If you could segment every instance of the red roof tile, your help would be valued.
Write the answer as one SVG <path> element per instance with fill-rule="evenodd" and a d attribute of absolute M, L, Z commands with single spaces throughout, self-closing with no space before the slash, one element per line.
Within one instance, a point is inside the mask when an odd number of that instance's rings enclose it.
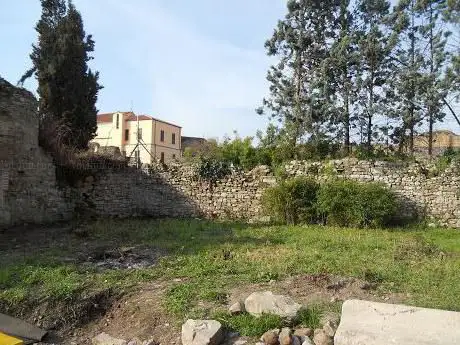
<path fill-rule="evenodd" d="M 126 116 L 125 121 L 137 121 L 139 117 L 139 121 L 148 120 L 154 120 L 168 124 L 176 127 L 181 128 L 180 126 L 155 118 L 149 115 L 141 115 L 135 116 L 137 115 L 132 112 L 119 112 Z M 109 123 L 113 121 L 113 114 L 117 112 L 115 112 L 113 113 L 106 113 L 98 114 L 97 118 L 97 122 L 100 123 Z"/>

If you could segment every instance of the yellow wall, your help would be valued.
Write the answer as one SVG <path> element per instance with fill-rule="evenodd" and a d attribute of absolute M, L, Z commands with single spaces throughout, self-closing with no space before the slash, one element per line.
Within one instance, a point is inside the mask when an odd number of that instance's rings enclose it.
<path fill-rule="evenodd" d="M 163 146 L 175 149 L 180 150 L 180 128 L 160 121 L 155 121 L 154 125 L 155 135 L 155 144 L 159 146 Z M 164 142 L 161 141 L 161 133 L 162 129 L 164 132 Z M 175 144 L 172 144 L 172 136 L 173 132 L 175 135 Z"/>
<path fill-rule="evenodd" d="M 446 148 L 450 147 L 455 148 L 460 148 L 460 136 L 450 132 L 446 131 L 434 131 L 433 134 L 433 148 Z M 414 146 L 418 148 L 428 148 L 428 135 L 422 135 L 414 137 Z"/>
<path fill-rule="evenodd" d="M 142 133 L 142 141 L 141 141 L 144 145 L 140 144 L 139 148 L 140 154 L 140 158 L 142 163 L 152 163 L 153 158 L 152 157 L 154 151 L 153 148 L 153 121 L 149 120 L 143 120 L 139 122 L 139 128 Z M 128 141 L 125 140 L 125 134 L 123 134 L 123 148 L 126 152 L 126 155 L 129 156 L 136 147 L 137 141 L 137 137 L 138 125 L 137 121 L 127 121 L 127 125 L 125 130 L 129 130 L 129 134 Z M 135 153 L 133 153 L 131 157 L 135 157 Z"/>
<path fill-rule="evenodd" d="M 181 152 L 180 148 L 181 142 L 181 128 L 155 119 L 150 120 L 139 120 L 139 126 L 142 130 L 142 140 L 145 146 L 139 145 L 141 163 L 153 163 L 154 157 L 159 161 L 161 157 L 161 153 L 164 153 L 164 161 L 167 162 L 181 157 Z M 116 130 L 116 113 L 114 113 L 112 123 L 99 123 L 96 138 L 92 140 L 102 146 L 115 146 L 120 148 L 120 151 L 128 156 L 133 152 L 131 157 L 135 157 L 134 149 L 137 143 L 137 121 L 125 121 L 123 113 L 119 113 L 119 128 Z M 161 131 L 164 130 L 164 142 L 161 141 Z M 175 133 L 175 144 L 172 144 L 172 134 Z M 125 140 L 125 131 L 128 130 L 128 140 Z"/>
<path fill-rule="evenodd" d="M 97 142 L 98 143 L 102 146 L 115 146 L 113 145 L 112 144 L 112 123 L 99 123 L 97 129 L 96 136 L 93 140 L 93 142 Z"/>

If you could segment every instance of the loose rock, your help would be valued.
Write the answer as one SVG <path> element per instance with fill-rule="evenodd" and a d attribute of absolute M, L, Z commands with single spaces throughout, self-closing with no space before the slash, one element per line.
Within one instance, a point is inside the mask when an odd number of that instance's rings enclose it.
<path fill-rule="evenodd" d="M 333 339 L 326 334 L 323 329 L 315 329 L 314 334 L 313 340 L 315 345 L 333 345 Z"/>
<path fill-rule="evenodd" d="M 277 329 L 273 329 L 275 330 L 270 330 L 264 333 L 261 338 L 260 340 L 265 344 L 268 345 L 278 345 L 279 343 L 279 335 L 280 331 Z"/>
<path fill-rule="evenodd" d="M 326 334 L 331 337 L 334 337 L 335 334 L 338 326 L 337 324 L 330 320 L 323 325 L 323 329 Z"/>
<path fill-rule="evenodd" d="M 252 294 L 246 299 L 244 304 L 246 311 L 252 315 L 256 316 L 260 316 L 264 313 L 268 313 L 275 314 L 282 317 L 292 318 L 296 316 L 297 312 L 302 308 L 302 306 L 289 297 L 280 295 L 275 295 L 270 291 L 263 292 L 256 292 Z"/>
<path fill-rule="evenodd" d="M 304 342 L 303 340 L 302 345 L 314 345 L 313 341 L 308 337 L 305 337 Z"/>
<path fill-rule="evenodd" d="M 298 336 L 294 336 L 293 334 L 292 339 L 292 345 L 301 345 L 302 343 Z"/>
<path fill-rule="evenodd" d="M 93 338 L 92 340 L 92 344 L 95 345 L 127 345 L 127 342 L 124 340 L 115 338 L 106 333 L 100 333 L 100 334 Z"/>
<path fill-rule="evenodd" d="M 294 331 L 294 335 L 301 337 L 311 337 L 313 334 L 313 330 L 310 328 L 299 328 Z"/>
<path fill-rule="evenodd" d="M 279 341 L 280 345 L 291 345 L 292 343 L 291 329 L 289 328 L 283 328 L 280 333 L 279 336 Z"/>
<path fill-rule="evenodd" d="M 230 306 L 229 310 L 230 314 L 234 315 L 239 314 L 243 312 L 244 312 L 244 304 L 240 301 L 236 303 L 235 303 L 231 306 Z"/>
<path fill-rule="evenodd" d="M 182 345 L 218 345 L 222 342 L 224 338 L 224 334 L 222 326 L 219 321 L 211 320 L 196 320 L 188 319 L 182 326 Z"/>

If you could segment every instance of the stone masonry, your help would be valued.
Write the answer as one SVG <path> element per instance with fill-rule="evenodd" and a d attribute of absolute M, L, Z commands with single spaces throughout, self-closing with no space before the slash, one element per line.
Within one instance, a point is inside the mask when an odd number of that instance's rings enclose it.
<path fill-rule="evenodd" d="M 255 220 L 264 218 L 261 208 L 261 199 L 264 189 L 276 183 L 276 179 L 267 167 L 261 166 L 249 172 L 235 171 L 212 186 L 208 181 L 200 180 L 193 165 L 183 164 L 173 164 L 166 167 L 157 166 L 149 171 L 139 172 L 130 168 L 102 173 L 99 177 L 91 178 L 89 183 L 83 183 L 82 188 L 94 204 L 93 208 L 100 216 L 122 216 L 126 217 L 134 215 L 180 217 L 189 217 L 204 216 L 208 218 Z M 456 228 L 460 228 L 460 175 L 458 167 L 453 166 L 441 173 L 434 173 L 428 165 L 413 163 L 399 163 L 360 161 L 353 159 L 345 159 L 325 163 L 292 161 L 285 166 L 286 174 L 291 177 L 298 176 L 309 176 L 322 181 L 332 178 L 348 178 L 364 182 L 369 181 L 382 182 L 397 193 L 401 206 L 400 211 L 402 216 L 427 217 L 440 225 Z"/>
<path fill-rule="evenodd" d="M 0 227 L 26 223 L 39 223 L 52 222 L 72 218 L 71 210 L 65 200 L 63 192 L 56 187 L 55 167 L 51 158 L 38 147 L 38 131 L 37 102 L 33 95 L 24 89 L 17 88 L 0 78 Z"/>

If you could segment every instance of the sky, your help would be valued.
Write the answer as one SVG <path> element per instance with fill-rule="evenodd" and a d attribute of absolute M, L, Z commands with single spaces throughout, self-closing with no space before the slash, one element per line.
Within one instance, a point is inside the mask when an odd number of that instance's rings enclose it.
<path fill-rule="evenodd" d="M 266 72 L 273 61 L 267 57 L 264 47 L 265 40 L 270 37 L 277 22 L 285 13 L 285 0 L 104 0 L 73 0 L 82 15 L 86 32 L 92 34 L 96 44 L 91 68 L 100 72 L 100 81 L 104 88 L 100 91 L 97 107 L 101 113 L 132 110 L 139 114 L 146 114 L 183 126 L 183 135 L 210 138 L 231 135 L 235 129 L 241 136 L 254 135 L 257 129 L 265 129 L 268 123 L 267 118 L 256 114 L 254 109 L 260 106 L 268 91 Z M 14 84 L 31 65 L 29 57 L 31 46 L 37 37 L 34 27 L 40 16 L 40 5 L 38 0 L 16 0 L 1 8 L 0 15 L 0 75 Z M 460 128 L 451 120 L 439 126 L 459 132 Z M 29 79 L 23 86 L 35 93 L 36 85 L 33 79 Z"/>
<path fill-rule="evenodd" d="M 73 0 L 82 15 L 86 32 L 92 34 L 96 44 L 91 67 L 100 72 L 100 81 L 104 88 L 100 92 L 97 106 L 100 112 L 128 111 L 132 109 L 135 113 L 146 114 L 183 126 L 183 135 L 220 138 L 236 129 L 241 136 L 254 135 L 257 129 L 264 129 L 268 123 L 266 118 L 254 113 L 269 89 L 265 77 L 270 61 L 265 52 L 264 43 L 271 34 L 277 22 L 284 14 L 285 2 L 281 0 L 131 0 Z M 3 52 L 0 56 L 0 75 L 14 84 L 31 65 L 29 57 L 31 46 L 37 37 L 34 27 L 40 16 L 41 9 L 38 0 L 15 0 L 0 10 L 0 45 Z M 31 78 L 23 86 L 35 93 L 36 84 Z"/>

